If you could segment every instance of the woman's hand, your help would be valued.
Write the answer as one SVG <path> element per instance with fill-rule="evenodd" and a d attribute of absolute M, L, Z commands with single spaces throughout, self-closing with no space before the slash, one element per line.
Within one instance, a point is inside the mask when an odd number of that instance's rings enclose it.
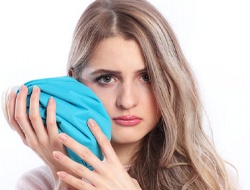
<path fill-rule="evenodd" d="M 137 190 L 141 189 L 139 185 L 135 179 L 131 178 L 122 165 L 112 147 L 110 142 L 103 133 L 99 127 L 94 120 L 90 119 L 89 118 L 88 125 L 96 139 L 101 148 L 102 152 L 104 156 L 104 161 L 99 160 L 88 148 L 80 144 L 65 134 L 60 134 L 59 137 L 63 144 L 72 150 L 79 155 L 82 159 L 93 167 L 94 171 L 90 170 L 84 166 L 72 160 L 61 152 L 57 151 L 53 153 L 56 160 L 76 174 L 83 179 L 79 179 L 70 174 L 65 171 L 58 172 L 59 177 L 65 182 L 75 187 L 80 190 L 92 190 L 96 189 L 117 190 Z"/>
<path fill-rule="evenodd" d="M 7 105 L 8 115 L 8 121 L 11 127 L 18 133 L 22 140 L 24 144 L 31 148 L 45 163 L 49 168 L 54 178 L 55 184 L 55 189 L 63 189 L 65 183 L 61 183 L 61 181 L 58 177 L 57 172 L 63 170 L 70 172 L 68 169 L 54 160 L 52 152 L 55 151 L 60 151 L 66 154 L 65 148 L 62 143 L 58 139 L 58 129 L 56 123 L 56 113 L 55 115 L 56 108 L 56 104 L 53 98 L 50 98 L 48 104 L 47 109 L 46 128 L 44 125 L 40 116 L 39 104 L 40 90 L 38 87 L 34 87 L 30 100 L 30 105 L 29 116 L 26 112 L 26 101 L 28 90 L 26 86 L 22 85 L 20 91 L 17 95 L 14 92 L 10 93 L 9 98 Z"/>

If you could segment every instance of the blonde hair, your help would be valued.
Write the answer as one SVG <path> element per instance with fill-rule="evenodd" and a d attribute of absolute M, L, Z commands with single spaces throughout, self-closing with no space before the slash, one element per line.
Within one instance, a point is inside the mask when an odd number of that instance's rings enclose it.
<path fill-rule="evenodd" d="M 221 185 L 228 190 L 232 189 L 228 177 L 224 162 L 217 153 L 213 145 L 206 135 L 202 127 L 202 117 L 203 110 L 194 76 L 182 52 L 174 33 L 166 20 L 151 4 L 144 0 L 96 0 L 86 9 L 77 24 L 74 35 L 68 63 L 68 73 L 78 79 L 81 73 L 99 42 L 104 39 L 119 35 L 126 39 L 133 39 L 137 41 L 144 57 L 152 86 L 162 117 L 157 125 L 142 141 L 141 146 L 137 153 L 134 155 L 129 173 L 132 177 L 136 178 L 143 189 L 151 190 L 182 189 L 208 189 L 219 190 Z"/>

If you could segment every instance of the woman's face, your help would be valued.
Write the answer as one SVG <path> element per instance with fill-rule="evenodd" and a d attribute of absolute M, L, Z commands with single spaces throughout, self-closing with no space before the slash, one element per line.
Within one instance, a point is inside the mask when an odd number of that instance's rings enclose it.
<path fill-rule="evenodd" d="M 151 86 L 141 51 L 135 40 L 126 40 L 118 36 L 102 40 L 95 50 L 93 55 L 81 74 L 81 78 L 84 84 L 92 89 L 101 100 L 105 107 L 112 121 L 112 143 L 119 144 L 132 144 L 137 143 L 148 133 L 154 128 L 160 117 L 160 115 Z"/>

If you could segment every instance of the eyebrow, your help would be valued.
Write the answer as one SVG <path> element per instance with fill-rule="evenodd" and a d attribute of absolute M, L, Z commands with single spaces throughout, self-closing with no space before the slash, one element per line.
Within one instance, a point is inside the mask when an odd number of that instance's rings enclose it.
<path fill-rule="evenodd" d="M 90 74 L 93 75 L 97 75 L 103 73 L 109 73 L 117 75 L 121 74 L 121 72 L 119 71 L 112 70 L 102 69 L 98 69 L 94 71 Z"/>
<path fill-rule="evenodd" d="M 108 73 L 116 75 L 120 75 L 123 73 L 120 71 L 106 69 L 98 69 L 89 74 L 92 75 L 96 75 L 104 73 Z M 147 72 L 147 69 L 145 68 L 141 69 L 140 69 L 134 72 L 135 73 L 140 73 Z"/>

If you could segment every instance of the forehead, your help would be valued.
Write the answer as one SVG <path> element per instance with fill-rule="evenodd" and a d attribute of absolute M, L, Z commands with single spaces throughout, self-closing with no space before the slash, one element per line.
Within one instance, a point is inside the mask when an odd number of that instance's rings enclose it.
<path fill-rule="evenodd" d="M 96 47 L 86 67 L 106 67 L 110 69 L 115 67 L 116 68 L 126 69 L 123 67 L 130 67 L 134 68 L 139 69 L 145 68 L 145 62 L 140 47 L 136 41 L 132 39 L 127 40 L 123 38 L 120 36 L 116 36 L 114 37 L 108 38 L 101 41 Z"/>

